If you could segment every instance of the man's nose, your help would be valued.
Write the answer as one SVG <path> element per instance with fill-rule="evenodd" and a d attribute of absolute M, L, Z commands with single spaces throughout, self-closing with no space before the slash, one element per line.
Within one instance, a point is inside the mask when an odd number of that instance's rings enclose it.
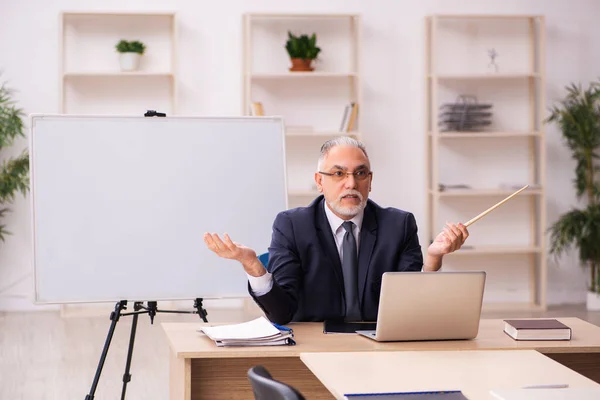
<path fill-rule="evenodd" d="M 345 181 L 345 187 L 349 189 L 355 189 L 357 186 L 357 182 L 355 177 L 354 174 L 347 174 Z"/>

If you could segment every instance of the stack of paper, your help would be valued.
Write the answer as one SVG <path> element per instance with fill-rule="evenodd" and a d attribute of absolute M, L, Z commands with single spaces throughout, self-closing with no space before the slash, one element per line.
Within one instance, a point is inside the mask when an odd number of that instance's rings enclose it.
<path fill-rule="evenodd" d="M 264 317 L 260 317 L 256 319 L 248 322 L 238 324 L 204 327 L 199 330 L 215 342 L 218 347 L 232 346 L 262 346 L 285 345 L 295 345 L 293 331 L 289 328 L 283 328 L 279 329 L 276 327 Z"/>

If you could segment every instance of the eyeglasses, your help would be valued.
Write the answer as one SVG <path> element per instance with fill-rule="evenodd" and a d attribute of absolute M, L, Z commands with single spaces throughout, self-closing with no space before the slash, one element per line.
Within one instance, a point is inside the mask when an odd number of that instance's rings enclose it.
<path fill-rule="evenodd" d="M 367 170 L 360 170 L 353 172 L 346 172 L 338 170 L 332 173 L 325 172 L 319 171 L 317 172 L 323 175 L 330 176 L 333 180 L 338 182 L 342 181 L 346 179 L 348 175 L 353 175 L 356 181 L 363 181 L 367 179 L 373 173 Z"/>

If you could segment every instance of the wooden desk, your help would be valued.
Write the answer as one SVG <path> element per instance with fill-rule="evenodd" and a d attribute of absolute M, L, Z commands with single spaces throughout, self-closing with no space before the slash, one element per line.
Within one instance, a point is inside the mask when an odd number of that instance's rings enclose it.
<path fill-rule="evenodd" d="M 496 389 L 517 389 L 526 385 L 541 384 L 568 384 L 570 388 L 600 388 L 599 384 L 548 358 L 534 350 L 508 350 L 504 351 L 428 351 L 316 353 L 301 353 L 300 358 L 333 395 L 336 399 L 343 400 L 345 394 L 354 393 L 401 392 L 459 390 L 470 400 L 494 399 L 489 390 Z"/>
<path fill-rule="evenodd" d="M 322 323 L 298 323 L 288 325 L 294 329 L 297 346 L 230 348 L 219 348 L 208 338 L 198 331 L 204 323 L 162 323 L 171 348 L 170 367 L 170 400 L 211 399 L 251 399 L 251 389 L 246 373 L 251 366 L 262 364 L 272 372 L 273 376 L 296 387 L 310 399 L 331 399 L 332 395 L 307 368 L 300 359 L 300 353 L 315 352 L 425 351 L 460 350 L 536 350 L 583 375 L 600 383 L 600 327 L 596 326 L 577 318 L 556 318 L 573 329 L 572 341 L 537 341 L 531 342 L 515 341 L 503 332 L 504 324 L 502 319 L 482 319 L 477 339 L 456 341 L 400 342 L 379 343 L 358 335 L 322 334 Z"/>

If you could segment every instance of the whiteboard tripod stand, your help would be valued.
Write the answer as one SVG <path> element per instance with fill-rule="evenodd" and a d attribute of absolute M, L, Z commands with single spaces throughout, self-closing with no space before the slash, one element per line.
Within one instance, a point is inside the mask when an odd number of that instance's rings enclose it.
<path fill-rule="evenodd" d="M 93 400 L 108 351 L 117 323 L 121 316 L 133 316 L 132 324 L 129 343 L 122 389 L 121 400 L 125 400 L 126 388 L 127 384 L 131 379 L 130 368 L 139 314 L 148 314 L 152 325 L 156 313 L 170 313 L 197 314 L 204 322 L 208 322 L 207 317 L 207 312 L 203 307 L 203 298 L 196 298 L 194 301 L 194 311 L 175 310 L 158 310 L 156 301 L 148 301 L 145 307 L 142 302 L 134 302 L 134 312 L 122 313 L 122 310 L 127 310 L 127 300 L 122 300 L 116 303 L 114 311 L 111 312 L 110 317 L 111 323 L 95 375 L 92 384 L 90 392 L 85 398 L 85 400 Z"/>

